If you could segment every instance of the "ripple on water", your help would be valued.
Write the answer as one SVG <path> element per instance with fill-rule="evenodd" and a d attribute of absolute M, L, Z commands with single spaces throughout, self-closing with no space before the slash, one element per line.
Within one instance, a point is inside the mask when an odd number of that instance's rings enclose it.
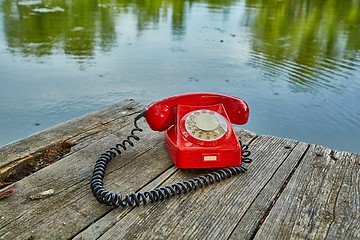
<path fill-rule="evenodd" d="M 319 56 L 315 57 L 316 63 L 312 62 L 311 66 L 295 62 L 295 61 L 286 59 L 282 60 L 276 60 L 263 53 L 255 51 L 251 51 L 250 58 L 250 65 L 266 72 L 272 73 L 275 76 L 283 75 L 288 77 L 289 83 L 299 87 L 306 88 L 310 91 L 317 88 L 337 89 L 340 84 L 336 84 L 336 80 L 340 78 L 345 79 L 355 74 L 356 69 L 360 67 L 358 63 L 344 59 L 341 59 L 337 61 Z"/>

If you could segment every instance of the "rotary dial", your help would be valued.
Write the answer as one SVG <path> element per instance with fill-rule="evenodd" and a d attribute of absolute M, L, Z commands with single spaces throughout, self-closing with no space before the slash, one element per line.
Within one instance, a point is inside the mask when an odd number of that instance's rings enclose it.
<path fill-rule="evenodd" d="M 223 116 L 216 112 L 209 110 L 198 110 L 192 112 L 186 117 L 185 124 L 186 131 L 193 137 L 199 140 L 206 141 L 214 141 L 219 139 L 224 136 L 227 130 L 227 121 Z"/>

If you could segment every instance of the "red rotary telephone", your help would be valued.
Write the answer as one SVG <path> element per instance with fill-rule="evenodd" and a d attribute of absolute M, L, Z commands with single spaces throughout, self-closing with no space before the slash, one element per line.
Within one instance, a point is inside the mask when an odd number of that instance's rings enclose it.
<path fill-rule="evenodd" d="M 180 95 L 170 97 L 151 104 L 147 107 L 145 115 L 146 120 L 151 128 L 156 131 L 165 131 L 165 141 L 171 157 L 176 167 L 181 168 L 214 168 L 234 166 L 241 166 L 242 149 L 232 127 L 232 123 L 237 124 L 243 124 L 247 123 L 249 115 L 249 108 L 247 104 L 244 100 L 226 95 L 200 92 Z"/>
<path fill-rule="evenodd" d="M 248 145 L 239 143 L 231 124 L 245 124 L 249 116 L 249 108 L 245 101 L 238 98 L 219 94 L 207 93 L 190 93 L 167 98 L 149 105 L 146 110 L 140 113 L 134 120 L 134 128 L 128 137 L 100 155 L 94 167 L 90 187 L 95 198 L 101 203 L 116 207 L 137 206 L 170 198 L 226 179 L 246 171 L 248 169 L 241 163 L 250 163 L 251 161 Z M 134 146 L 133 140 L 141 139 L 134 133 L 143 130 L 136 125 L 138 120 L 144 116 L 152 129 L 158 131 L 165 131 L 165 141 L 174 164 L 179 168 L 223 168 L 199 177 L 156 188 L 150 191 L 134 192 L 124 195 L 106 190 L 104 186 L 104 179 L 107 163 L 127 149 L 126 145 Z"/>

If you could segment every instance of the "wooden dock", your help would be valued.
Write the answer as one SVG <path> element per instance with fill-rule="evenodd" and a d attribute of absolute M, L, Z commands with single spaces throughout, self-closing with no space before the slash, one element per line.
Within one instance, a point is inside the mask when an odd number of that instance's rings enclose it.
<path fill-rule="evenodd" d="M 93 196 L 89 186 L 94 164 L 101 153 L 127 136 L 132 128 L 133 118 L 144 107 L 131 99 L 110 107 L 65 123 L 11 144 L 0 148 L 0 184 L 17 181 L 14 185 L 1 189 L 3 197 L 0 201 L 0 239 L 337 239 L 360 239 L 360 155 L 337 151 L 324 147 L 288 139 L 258 135 L 240 128 L 236 128 L 237 135 L 246 143 L 250 144 L 253 161 L 248 167 L 247 172 L 206 187 L 166 200 L 138 207 L 112 208 L 99 203 Z M 165 147 L 162 133 L 151 131 L 143 119 L 140 124 L 144 131 L 138 135 L 142 138 L 131 148 L 119 157 L 110 162 L 106 172 L 105 185 L 111 191 L 125 193 L 150 189 L 205 174 L 206 170 L 179 170 L 174 167 Z"/>

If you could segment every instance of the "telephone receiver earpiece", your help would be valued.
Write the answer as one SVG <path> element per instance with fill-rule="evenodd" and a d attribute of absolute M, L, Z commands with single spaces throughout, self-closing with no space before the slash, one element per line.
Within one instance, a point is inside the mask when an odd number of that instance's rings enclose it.
<path fill-rule="evenodd" d="M 195 93 L 183 94 L 166 98 L 157 102 L 151 104 L 147 107 L 146 112 L 146 120 L 151 128 L 156 131 L 164 131 L 168 129 L 175 122 L 176 110 L 177 105 L 181 105 L 204 106 L 218 104 L 223 104 L 224 107 L 231 123 L 237 124 L 241 125 L 247 123 L 249 115 L 249 108 L 246 102 L 239 98 L 234 97 L 221 94 L 210 93 L 204 92 Z"/>
<path fill-rule="evenodd" d="M 165 103 L 157 103 L 150 105 L 146 110 L 146 114 L 145 116 L 148 123 L 152 130 L 159 131 L 164 131 L 168 129 L 172 124 L 173 122 L 174 110 L 174 106 L 172 107 L 169 106 Z"/>

